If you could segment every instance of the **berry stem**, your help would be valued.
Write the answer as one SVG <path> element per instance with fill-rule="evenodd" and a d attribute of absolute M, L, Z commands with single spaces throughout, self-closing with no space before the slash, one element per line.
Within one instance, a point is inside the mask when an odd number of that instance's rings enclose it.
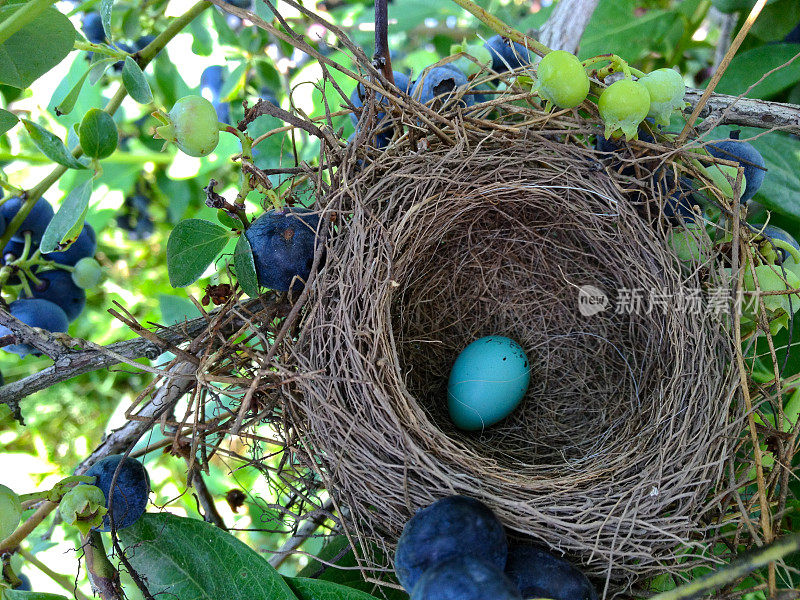
<path fill-rule="evenodd" d="M 452 0 L 457 4 L 474 16 L 495 32 L 508 39 L 522 44 L 533 51 L 541 57 L 553 50 L 533 38 L 529 37 L 506 24 L 498 18 L 485 10 L 470 0 Z"/>
<path fill-rule="evenodd" d="M 75 41 L 73 47 L 74 50 L 91 52 L 108 56 L 120 59 L 123 59 L 130 54 L 102 45 L 80 41 Z"/>

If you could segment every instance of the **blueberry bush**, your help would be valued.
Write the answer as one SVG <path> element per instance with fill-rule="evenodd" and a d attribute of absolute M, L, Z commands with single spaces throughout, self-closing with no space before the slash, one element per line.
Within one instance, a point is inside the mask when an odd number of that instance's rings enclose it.
<path fill-rule="evenodd" d="M 155 375 L 181 349 L 131 343 L 148 337 L 139 324 L 176 331 L 237 293 L 253 299 L 270 290 L 290 302 L 303 292 L 314 263 L 329 260 L 316 242 L 321 219 L 309 210 L 308 184 L 280 174 L 285 165 L 318 165 L 321 139 L 292 124 L 290 113 L 317 117 L 332 111 L 332 139 L 386 149 L 398 133 L 389 122 L 366 141 L 359 136 L 368 118 L 388 122 L 385 98 L 375 97 L 379 110 L 368 116 L 365 87 L 337 73 L 330 75 L 352 105 L 328 107 L 317 54 L 354 67 L 329 23 L 339 27 L 370 56 L 376 51 L 376 21 L 372 0 L 307 0 L 301 6 L 257 0 L 146 0 L 9 0 L 0 3 L 0 421 L 0 597 L 6 599 L 101 598 L 246 598 L 259 599 L 482 598 L 476 587 L 497 598 L 595 599 L 599 591 L 567 560 L 539 548 L 507 544 L 506 532 L 487 507 L 459 496 L 423 510 L 408 524 L 397 553 L 398 573 L 387 587 L 368 583 L 356 567 L 349 542 L 325 515 L 302 521 L 329 535 L 300 534 L 277 509 L 293 493 L 273 481 L 269 471 L 286 457 L 267 449 L 266 468 L 231 460 L 248 443 L 271 448 L 269 431 L 210 449 L 172 443 L 175 415 L 147 426 L 125 447 L 108 448 Z M 483 70 L 512 73 L 545 110 L 581 110 L 603 121 L 603 133 L 590 142 L 610 159 L 630 140 L 653 142 L 656 132 L 680 133 L 695 98 L 713 81 L 715 93 L 767 101 L 760 110 L 769 116 L 779 102 L 789 106 L 791 124 L 778 131 L 722 125 L 713 129 L 704 153 L 730 163 L 708 173 L 722 188 L 748 202 L 748 222 L 759 237 L 761 262 L 744 280 L 745 288 L 784 291 L 800 284 L 800 60 L 800 5 L 794 0 L 767 2 L 719 80 L 711 79 L 733 37 L 744 25 L 755 0 L 605 0 L 575 9 L 593 11 L 578 44 L 544 55 L 492 26 L 492 17 L 534 36 L 567 0 L 496 0 L 478 3 L 491 17 L 480 19 L 466 0 L 389 0 L 388 46 L 394 85 L 434 110 L 488 102 L 492 94 L 463 93 L 468 82 Z M 688 225 L 669 240 L 682 261 L 698 257 L 713 243 L 700 221 L 697 184 L 665 170 L 656 184 L 666 194 L 665 218 Z M 800 295 L 771 296 L 765 306 L 785 379 L 800 375 L 799 327 L 792 326 Z M 800 391 L 786 387 L 787 441 L 797 442 Z M 754 385 L 772 380 L 769 342 L 760 340 L 753 371 Z M 799 529 L 800 485 L 787 480 L 790 532 Z M 737 593 L 764 599 L 760 578 L 738 581 Z M 300 51 L 281 35 L 288 27 L 303 36 L 309 52 Z M 675 589 L 677 580 L 664 577 L 647 583 L 651 592 Z M 800 580 L 793 572 L 779 587 L 797 588 Z M 756 307 L 741 322 L 755 331 Z M 220 396 L 213 410 L 233 411 Z M 272 108 L 256 115 L 251 110 L 260 101 Z"/>

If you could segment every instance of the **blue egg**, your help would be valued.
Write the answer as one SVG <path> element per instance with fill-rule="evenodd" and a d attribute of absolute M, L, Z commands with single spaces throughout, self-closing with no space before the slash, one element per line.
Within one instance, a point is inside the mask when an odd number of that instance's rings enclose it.
<path fill-rule="evenodd" d="M 501 336 L 488 336 L 479 339 L 467 346 L 458 356 L 452 368 L 448 384 L 448 406 L 451 417 L 457 427 L 468 431 L 481 430 L 498 422 L 506 417 L 515 409 L 526 393 L 530 379 L 529 361 L 522 347 L 512 339 Z"/>

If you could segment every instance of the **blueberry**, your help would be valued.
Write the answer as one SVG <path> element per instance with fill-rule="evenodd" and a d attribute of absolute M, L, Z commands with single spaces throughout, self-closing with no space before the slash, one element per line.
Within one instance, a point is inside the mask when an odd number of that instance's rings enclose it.
<path fill-rule="evenodd" d="M 96 235 L 94 229 L 86 222 L 77 239 L 70 247 L 63 251 L 43 254 L 43 258 L 54 261 L 60 264 L 74 266 L 80 259 L 93 256 L 97 248 Z"/>
<path fill-rule="evenodd" d="M 112 44 L 117 50 L 125 52 L 129 54 L 135 53 L 138 50 L 131 45 L 124 42 L 121 42 L 116 44 Z M 124 60 L 120 60 L 112 65 L 112 69 L 116 72 L 121 72 L 123 68 L 124 64 Z"/>
<path fill-rule="evenodd" d="M 24 232 L 30 232 L 33 242 L 37 244 L 41 241 L 42 236 L 54 214 L 52 206 L 44 199 L 39 198 L 31 211 L 11 238 L 13 240 L 24 241 Z M 24 201 L 18 197 L 11 197 L 0 206 L 0 212 L 8 224 L 18 212 Z"/>
<path fill-rule="evenodd" d="M 396 86 L 405 93 L 409 93 L 411 83 L 408 76 L 401 72 L 393 70 L 393 74 Z M 354 107 L 359 109 L 363 107 L 363 100 L 365 96 L 365 88 L 360 82 L 350 96 L 350 101 Z M 379 104 L 385 103 L 385 99 L 383 95 L 379 93 L 376 98 L 376 102 Z M 358 114 L 354 112 L 350 116 L 354 125 L 358 124 Z M 375 117 L 378 122 L 386 116 L 386 112 L 378 112 Z"/>
<path fill-rule="evenodd" d="M 68 328 L 68 318 L 62 308 L 47 300 L 32 298 L 22 298 L 11 303 L 8 310 L 11 314 L 24 323 L 32 327 L 37 327 L 52 332 L 66 332 Z M 3 347 L 3 350 L 17 354 L 22 357 L 32 353 L 38 354 L 37 350 L 28 344 L 14 344 Z M 7 327 L 0 325 L 0 337 L 13 334 Z"/>
<path fill-rule="evenodd" d="M 767 238 L 783 241 L 787 243 L 800 252 L 800 245 L 794 237 L 784 230 L 772 225 L 763 226 L 763 235 Z M 776 252 L 778 256 L 778 265 L 782 264 L 789 258 L 790 263 L 794 263 L 789 254 L 785 249 L 780 248 L 776 248 Z M 761 230 L 761 226 L 757 229 Z"/>
<path fill-rule="evenodd" d="M 139 52 L 155 40 L 156 36 L 152 35 L 146 35 L 139 37 L 133 44 L 135 52 Z"/>
<path fill-rule="evenodd" d="M 144 514 L 148 500 L 150 489 L 150 478 L 145 468 L 138 460 L 128 457 L 123 463 L 123 455 L 112 455 L 104 458 L 93 465 L 85 472 L 85 476 L 93 476 L 97 478 L 94 485 L 102 490 L 106 498 L 106 507 L 114 521 L 115 529 L 122 529 L 128 527 L 134 523 Z M 117 469 L 122 461 L 115 484 L 111 507 L 108 506 L 112 480 Z M 111 521 L 108 514 L 104 518 L 102 531 L 111 531 Z"/>
<path fill-rule="evenodd" d="M 218 98 L 224 81 L 225 71 L 223 67 L 218 65 L 214 65 L 206 68 L 201 74 L 200 81 L 200 86 L 201 92 L 205 92 L 207 90 L 213 98 Z"/>
<path fill-rule="evenodd" d="M 231 5 L 239 8 L 248 9 L 252 6 L 252 0 L 225 0 Z"/>
<path fill-rule="evenodd" d="M 23 574 L 19 574 L 18 577 L 22 584 L 13 589 L 16 591 L 32 591 L 31 582 L 27 576 Z"/>
<path fill-rule="evenodd" d="M 415 82 L 411 95 L 418 99 L 422 104 L 430 102 L 435 98 L 444 105 L 452 93 L 458 88 L 467 84 L 467 77 L 458 68 L 449 67 L 434 67 Z M 473 95 L 467 93 L 461 101 L 469 106 L 475 103 Z"/>
<path fill-rule="evenodd" d="M 102 20 L 99 12 L 90 12 L 85 14 L 82 23 L 82 27 L 84 34 L 89 42 L 98 44 L 106 42 L 106 35 L 102 24 Z"/>
<path fill-rule="evenodd" d="M 719 140 L 707 145 L 706 149 L 711 156 L 736 162 L 743 167 L 746 180 L 746 187 L 741 197 L 741 201 L 746 201 L 753 197 L 762 184 L 766 173 L 765 168 L 766 164 L 762 155 L 755 147 L 748 143 L 737 139 Z"/>
<path fill-rule="evenodd" d="M 441 499 L 416 513 L 405 526 L 398 543 L 395 555 L 395 570 L 399 581 L 406 590 L 411 590 L 425 571 L 437 564 L 456 557 L 469 556 L 481 558 L 499 570 L 504 567 L 507 554 L 507 543 L 503 527 L 492 511 L 483 503 L 473 498 L 457 495 Z"/>
<path fill-rule="evenodd" d="M 230 104 L 225 102 L 213 101 L 212 104 L 216 111 L 218 120 L 223 123 L 230 124 Z"/>
<path fill-rule="evenodd" d="M 653 175 L 657 187 L 663 199 L 663 213 L 670 224 L 677 225 L 683 223 L 696 221 L 701 211 L 701 204 L 697 197 L 691 180 L 685 177 L 679 177 L 676 185 L 672 171 L 660 171 Z"/>
<path fill-rule="evenodd" d="M 521 600 L 522 596 L 512 582 L 494 565 L 473 556 L 461 556 L 437 564 L 426 570 L 417 582 L 410 594 L 411 600 Z"/>
<path fill-rule="evenodd" d="M 794 44 L 800 43 L 800 23 L 798 23 L 785 37 L 783 41 L 786 43 L 796 43 Z"/>
<path fill-rule="evenodd" d="M 488 49 L 492 56 L 492 68 L 495 72 L 500 73 L 518 68 L 521 66 L 530 64 L 530 55 L 528 49 L 523 45 L 517 42 L 513 42 L 499 35 L 493 35 L 483 46 Z"/>
<path fill-rule="evenodd" d="M 4 216 L 0 212 L 0 235 L 5 232 L 6 226 L 6 221 Z"/>
<path fill-rule="evenodd" d="M 295 292 L 302 290 L 311 270 L 315 248 L 316 230 L 319 223 L 319 216 L 304 208 L 285 208 L 279 211 L 271 210 L 255 220 L 246 231 L 245 235 L 252 248 L 258 281 L 261 286 L 278 291 L 289 291 L 290 287 Z"/>
<path fill-rule="evenodd" d="M 86 293 L 73 282 L 70 272 L 60 269 L 37 273 L 36 276 L 42 283 L 36 286 L 32 286 L 33 298 L 47 300 L 59 306 L 65 313 L 71 323 L 84 309 L 86 301 Z"/>
<path fill-rule="evenodd" d="M 524 598 L 547 598 L 553 600 L 597 600 L 597 592 L 584 574 L 567 561 L 531 544 L 516 544 L 509 547 L 505 573 L 518 588 Z"/>

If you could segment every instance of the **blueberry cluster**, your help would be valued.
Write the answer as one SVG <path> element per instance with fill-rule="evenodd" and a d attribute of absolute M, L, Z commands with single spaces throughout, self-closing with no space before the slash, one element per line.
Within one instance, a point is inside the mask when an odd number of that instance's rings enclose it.
<path fill-rule="evenodd" d="M 486 505 L 473 498 L 457 495 L 444 498 L 418 511 L 406 525 L 398 542 L 395 557 L 395 569 L 399 582 L 411 594 L 411 600 L 482 600 L 489 597 L 495 600 L 520 600 L 524 598 L 548 598 L 552 600 L 597 600 L 597 593 L 586 577 L 568 562 L 534 545 L 525 543 L 508 543 L 502 524 Z"/>
<path fill-rule="evenodd" d="M 105 497 L 108 511 L 103 520 L 103 525 L 100 531 L 110 531 L 112 518 L 115 529 L 121 529 L 131 526 L 144 514 L 150 490 L 150 480 L 149 475 L 142 463 L 135 459 L 121 455 L 110 455 L 93 464 L 84 475 L 96 477 L 94 485 L 102 491 Z M 112 482 L 116 472 L 117 473 L 112 495 Z"/>
<path fill-rule="evenodd" d="M 85 13 L 82 20 L 82 30 L 88 41 L 97 44 L 106 44 L 108 41 L 103 27 L 100 13 L 96 11 Z M 156 37 L 152 35 L 145 35 L 129 43 L 123 42 L 114 43 L 111 47 L 129 54 L 133 54 L 140 51 L 152 42 Z M 113 71 L 121 72 L 123 65 L 123 61 L 118 61 L 112 65 Z M 87 59 L 92 60 L 93 53 L 87 53 Z"/>
<path fill-rule="evenodd" d="M 82 286 L 91 287 L 97 283 L 99 267 L 93 258 L 97 245 L 95 232 L 89 224 L 85 224 L 76 240 L 64 251 L 40 254 L 38 246 L 47 227 L 54 214 L 52 206 L 44 199 L 40 198 L 3 250 L 0 259 L 0 265 L 10 268 L 11 272 L 6 285 L 21 284 L 21 278 L 26 278 L 29 285 L 27 289 L 23 285 L 21 295 L 8 306 L 9 312 L 24 323 L 53 332 L 66 332 L 70 322 L 76 319 L 85 307 L 86 294 Z M 0 224 L 5 230 L 5 225 L 13 219 L 23 204 L 23 200 L 13 196 L 0 205 Z M 24 356 L 37 351 L 26 343 L 4 346 L 5 351 Z M 0 325 L 0 336 L 11 335 L 11 330 Z"/>
<path fill-rule="evenodd" d="M 468 61 L 463 63 L 451 62 L 441 66 L 432 65 L 425 68 L 417 79 L 413 80 L 406 74 L 399 71 L 393 71 L 394 82 L 397 88 L 436 110 L 440 110 L 453 104 L 456 100 L 464 106 L 470 106 L 487 99 L 483 94 L 464 90 L 468 82 L 468 74 L 466 70 L 475 64 Z M 519 68 L 530 63 L 530 55 L 526 47 L 495 34 L 480 49 L 488 59 L 485 66 L 499 73 Z M 379 149 L 386 148 L 395 134 L 395 127 L 386 111 L 379 107 L 388 106 L 388 100 L 379 93 L 375 99 L 379 108 L 374 117 L 379 125 L 374 139 L 369 142 Z M 366 91 L 360 82 L 350 96 L 350 103 L 356 110 L 350 115 L 356 130 L 347 141 L 351 142 L 358 136 L 360 117 L 363 113 Z"/>

